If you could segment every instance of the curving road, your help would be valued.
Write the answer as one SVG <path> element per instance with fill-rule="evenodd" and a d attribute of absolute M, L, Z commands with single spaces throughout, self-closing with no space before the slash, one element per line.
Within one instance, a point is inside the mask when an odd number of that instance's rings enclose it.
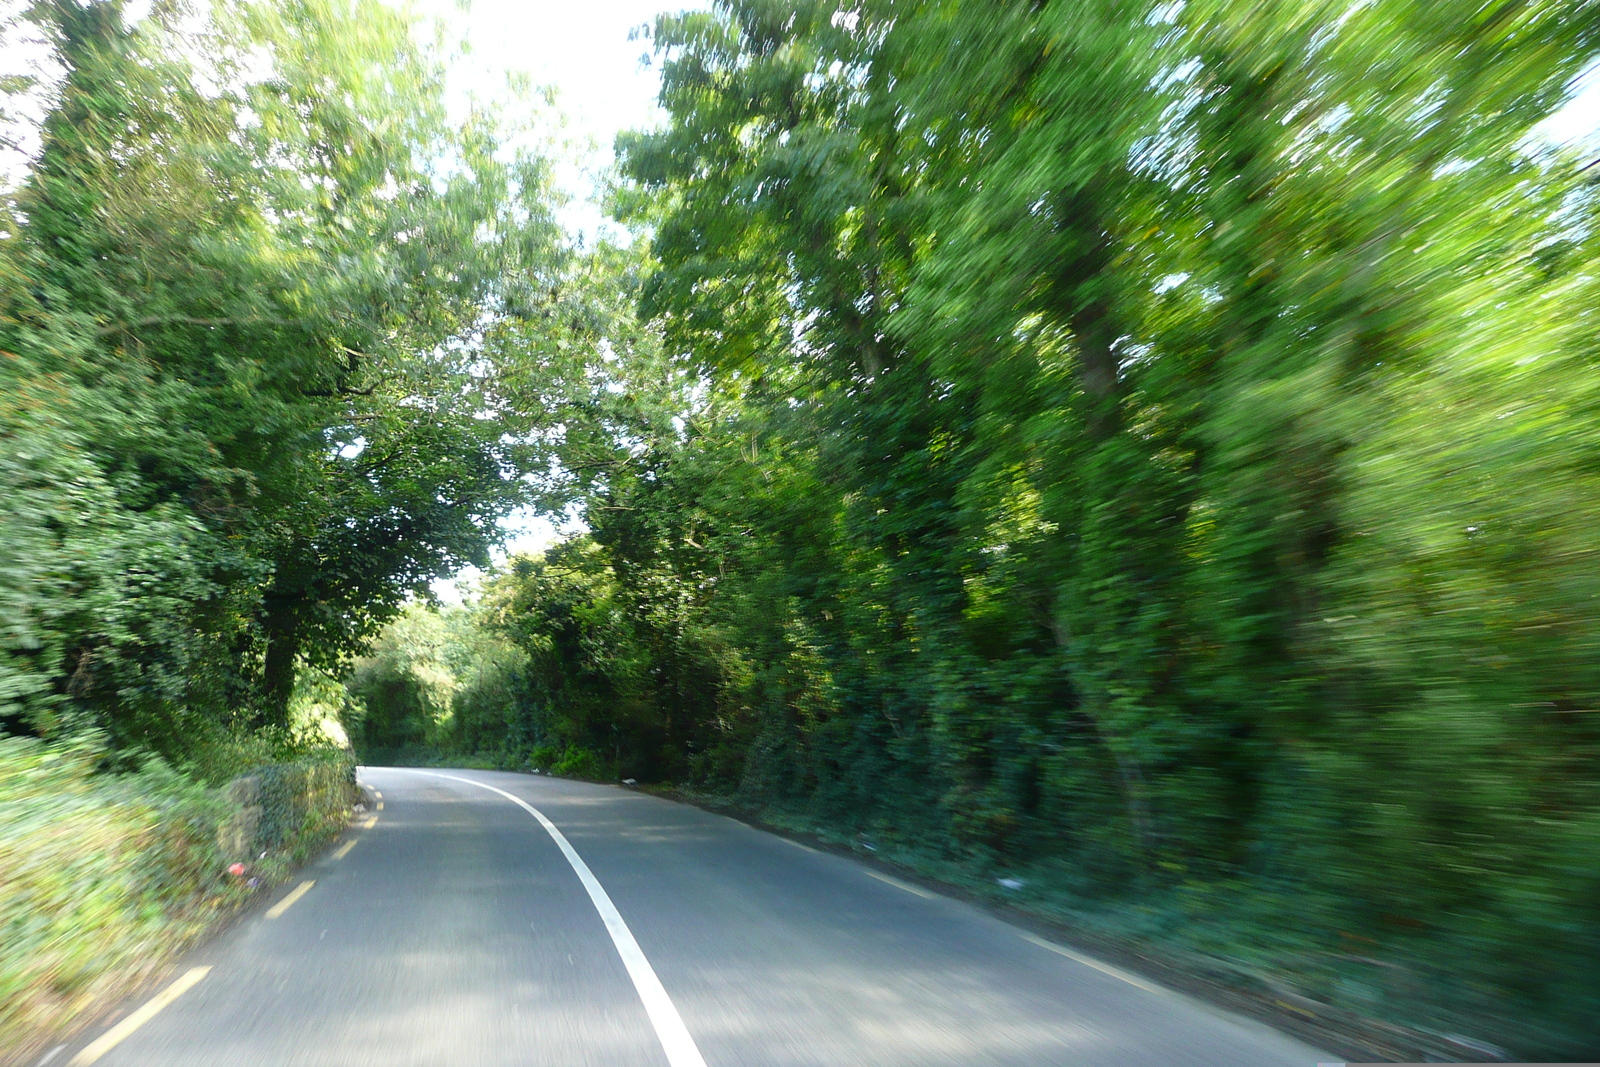
<path fill-rule="evenodd" d="M 305 1065 L 396 1067 L 577 1067 L 718 1067 L 1006 1065 L 1271 1067 L 1316 1064 L 1318 1053 L 1261 1025 L 1227 1016 L 1049 944 L 972 906 L 889 880 L 845 857 L 825 854 L 697 809 L 618 788 L 508 773 L 367 768 L 361 779 L 383 796 L 383 810 L 277 894 L 279 903 L 205 946 L 180 972 L 191 984 L 118 1042 L 63 1050 L 54 1064 L 98 1062 L 106 1067 L 183 1067 Z M 304 881 L 315 883 L 282 907 Z"/>

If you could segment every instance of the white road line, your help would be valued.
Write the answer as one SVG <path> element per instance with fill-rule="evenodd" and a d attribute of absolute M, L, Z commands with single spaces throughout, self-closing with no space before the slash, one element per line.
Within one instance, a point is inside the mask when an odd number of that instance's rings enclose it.
<path fill-rule="evenodd" d="M 935 894 L 892 877 L 870 870 L 864 870 L 869 876 L 882 882 L 925 899 L 935 899 Z"/>
<path fill-rule="evenodd" d="M 198 966 L 190 969 L 178 979 L 99 1038 L 80 1051 L 69 1063 L 69 1067 L 84 1067 L 95 1062 L 208 974 L 211 966 Z"/>
<path fill-rule="evenodd" d="M 1119 969 L 1110 966 L 1029 933 L 1019 931 L 1019 937 L 1038 946 L 1149 992 L 1164 995 L 1167 991 Z"/>
<path fill-rule="evenodd" d="M 705 1062 L 674 1005 L 611 899 L 581 857 L 561 832 L 543 813 L 515 795 L 488 784 L 457 776 L 426 771 L 411 772 L 465 783 L 494 792 L 520 806 L 535 818 L 551 836 L 583 884 L 604 923 L 645 1007 L 671 1067 L 705 1067 Z"/>

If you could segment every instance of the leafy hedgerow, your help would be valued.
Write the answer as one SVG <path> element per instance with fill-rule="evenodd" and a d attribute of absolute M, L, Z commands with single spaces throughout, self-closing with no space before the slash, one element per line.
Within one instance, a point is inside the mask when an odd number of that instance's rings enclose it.
<path fill-rule="evenodd" d="M 263 769 L 277 779 L 278 807 L 294 814 L 238 878 L 225 873 L 230 858 L 219 850 L 218 829 L 233 813 L 225 795 L 150 758 L 137 773 L 109 774 L 95 770 L 105 753 L 93 745 L 49 746 L 33 739 L 0 737 L 0 1051 L 26 1051 L 139 983 L 260 887 L 274 883 L 291 864 L 348 822 L 353 764 L 348 756 L 335 753 Z"/>

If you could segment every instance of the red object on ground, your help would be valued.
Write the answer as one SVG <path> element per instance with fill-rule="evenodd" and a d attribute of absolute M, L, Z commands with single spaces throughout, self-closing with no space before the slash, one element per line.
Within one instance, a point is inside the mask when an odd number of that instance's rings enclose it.
<path fill-rule="evenodd" d="M 236 862 L 227 868 L 227 873 L 233 876 L 238 877 L 244 874 L 246 869 L 244 863 Z"/>

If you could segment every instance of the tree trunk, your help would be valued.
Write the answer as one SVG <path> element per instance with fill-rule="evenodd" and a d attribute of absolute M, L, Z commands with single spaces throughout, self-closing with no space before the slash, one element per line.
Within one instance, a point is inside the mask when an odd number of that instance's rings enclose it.
<path fill-rule="evenodd" d="M 265 622 L 267 643 L 262 680 L 261 703 L 258 719 L 259 725 L 288 727 L 289 723 L 289 705 L 294 689 L 300 638 L 299 629 L 290 612 L 286 608 L 269 609 Z"/>

